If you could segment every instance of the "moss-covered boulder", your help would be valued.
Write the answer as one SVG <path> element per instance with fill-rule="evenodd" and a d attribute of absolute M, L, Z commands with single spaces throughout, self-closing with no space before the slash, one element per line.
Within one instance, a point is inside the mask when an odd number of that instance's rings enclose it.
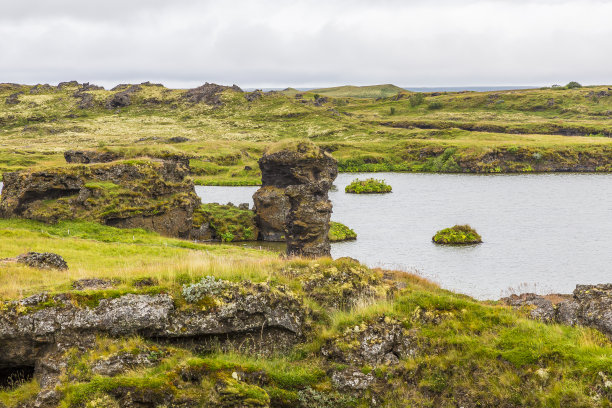
<path fill-rule="evenodd" d="M 28 170 L 4 174 L 4 186 L 0 206 L 0 216 L 7 218 L 24 218 L 53 223 L 63 219 L 77 219 L 100 222 L 107 225 L 126 228 L 144 228 L 169 236 L 188 238 L 193 228 L 192 221 L 194 209 L 201 203 L 188 176 L 190 170 L 180 162 L 160 160 L 135 159 L 88 165 L 78 165 Z"/>
<path fill-rule="evenodd" d="M 468 225 L 455 225 L 455 226 L 438 231 L 433 237 L 432 239 L 434 243 L 444 245 L 462 245 L 477 244 L 482 242 L 482 238 L 473 228 Z"/>

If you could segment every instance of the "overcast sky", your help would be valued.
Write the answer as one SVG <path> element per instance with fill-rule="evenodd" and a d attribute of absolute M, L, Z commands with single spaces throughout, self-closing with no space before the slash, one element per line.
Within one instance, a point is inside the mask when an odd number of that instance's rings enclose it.
<path fill-rule="evenodd" d="M 0 82 L 49 83 L 74 79 L 109 86 L 119 83 L 150 81 L 161 82 L 170 87 L 194 87 L 207 81 L 246 87 L 297 87 L 391 83 L 401 86 L 538 85 L 564 84 L 573 80 L 586 84 L 612 84 L 612 1 L 592 0 L 453 0 L 236 0 L 0 0 Z"/>

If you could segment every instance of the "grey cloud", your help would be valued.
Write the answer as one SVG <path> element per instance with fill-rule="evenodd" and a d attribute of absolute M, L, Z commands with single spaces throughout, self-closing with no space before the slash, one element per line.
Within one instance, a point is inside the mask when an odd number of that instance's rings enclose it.
<path fill-rule="evenodd" d="M 100 81 L 106 86 L 121 82 L 150 80 L 184 88 L 208 81 L 245 86 L 294 86 L 385 83 L 390 82 L 406 86 L 466 85 L 497 84 L 501 85 L 540 84 L 577 80 L 588 83 L 612 83 L 608 67 L 612 64 L 612 55 L 607 44 L 612 32 L 607 16 L 612 15 L 612 3 L 603 1 L 519 0 L 420 1 L 306 0 L 287 2 L 282 0 L 200 1 L 125 0 L 89 1 L 65 0 L 47 1 L 21 0 L 0 5 L 0 37 L 10 39 L 0 42 L 0 81 L 35 83 L 77 79 L 81 81 Z"/>

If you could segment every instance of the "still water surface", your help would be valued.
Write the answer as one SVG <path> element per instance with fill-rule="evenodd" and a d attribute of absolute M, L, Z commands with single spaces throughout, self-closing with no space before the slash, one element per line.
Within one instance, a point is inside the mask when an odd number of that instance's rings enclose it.
<path fill-rule="evenodd" d="M 602 174 L 455 175 L 429 174 L 379 173 L 375 177 L 385 179 L 393 188 L 393 193 L 384 195 L 353 195 L 344 193 L 344 187 L 355 178 L 372 176 L 367 174 L 340 174 L 335 183 L 339 190 L 330 193 L 333 209 L 332 219 L 347 224 L 358 233 L 357 241 L 332 244 L 332 257 L 350 256 L 372 266 L 416 271 L 444 287 L 482 299 L 495 299 L 512 291 L 560 292 L 569 294 L 577 284 L 612 282 L 612 175 Z M 462 247 L 446 247 L 434 245 L 430 238 L 439 229 L 468 222 L 482 235 L 484 243 L 476 246 Z M 195 188 L 204 202 L 235 203 L 252 202 L 251 197 L 258 187 L 199 187 Z"/>
<path fill-rule="evenodd" d="M 353 195 L 344 193 L 344 187 L 356 177 L 366 178 L 372 174 L 340 174 L 335 183 L 338 189 L 329 193 L 334 212 L 331 219 L 347 224 L 358 233 L 357 241 L 332 244 L 332 257 L 350 256 L 372 266 L 415 271 L 449 289 L 483 299 L 496 299 L 512 290 L 525 291 L 570 293 L 578 283 L 612 283 L 612 175 L 606 174 L 456 175 L 430 174 L 379 173 L 375 177 L 384 179 L 393 186 L 393 193 L 384 195 Z M 484 244 L 468 247 L 442 247 L 431 243 L 431 236 L 439 229 L 462 223 L 470 223 L 483 236 Z M 204 202 L 235 203 L 252 202 L 252 195 L 258 187 L 208 187 L 196 186 L 196 190 Z"/>

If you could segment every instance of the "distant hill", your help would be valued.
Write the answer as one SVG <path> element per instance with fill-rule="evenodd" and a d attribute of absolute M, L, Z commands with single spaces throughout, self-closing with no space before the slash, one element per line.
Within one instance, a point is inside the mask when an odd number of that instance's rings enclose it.
<path fill-rule="evenodd" d="M 336 97 L 370 98 L 386 97 L 395 95 L 399 92 L 405 92 L 405 89 L 399 87 L 391 84 L 384 84 L 382 85 L 360 86 L 355 86 L 349 85 L 336 87 L 313 89 L 308 92 L 312 93 L 316 93 L 323 96 Z"/>

